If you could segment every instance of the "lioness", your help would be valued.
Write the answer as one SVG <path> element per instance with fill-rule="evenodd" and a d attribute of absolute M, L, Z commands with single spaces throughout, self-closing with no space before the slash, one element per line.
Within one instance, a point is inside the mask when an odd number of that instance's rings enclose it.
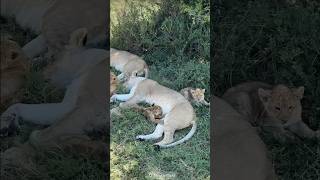
<path fill-rule="evenodd" d="M 182 143 L 186 141 L 192 137 L 196 130 L 196 116 L 193 108 L 188 100 L 184 98 L 181 94 L 173 90 L 168 88 L 161 85 L 155 81 L 141 77 L 137 77 L 134 72 L 123 85 L 130 90 L 130 94 L 116 94 L 111 97 L 111 101 L 117 100 L 126 102 L 120 104 L 120 108 L 126 108 L 134 106 L 141 102 L 145 102 L 149 104 L 154 104 L 161 107 L 164 117 L 161 121 L 164 123 L 158 123 L 155 130 L 152 134 L 144 135 L 139 135 L 135 138 L 139 140 L 144 140 L 157 139 L 161 137 L 164 132 L 164 138 L 160 142 L 153 144 L 157 147 L 165 148 L 166 147 L 171 147 Z M 175 131 L 181 129 L 188 127 L 188 126 L 192 125 L 190 132 L 183 138 L 173 143 L 173 136 Z"/>
<path fill-rule="evenodd" d="M 252 124 L 261 126 L 264 130 L 271 131 L 275 137 L 283 139 L 283 135 L 293 139 L 291 134 L 287 130 L 303 138 L 311 138 L 319 136 L 319 131 L 316 132 L 310 129 L 301 119 L 302 107 L 300 102 L 303 97 L 304 91 L 304 87 L 293 88 L 289 88 L 284 85 L 279 85 L 273 86 L 260 82 L 246 82 L 238 85 L 227 90 L 223 97 L 228 102 L 237 110 L 242 114 L 249 118 Z"/>
<path fill-rule="evenodd" d="M 133 72 L 137 71 L 137 72 L 139 76 L 144 74 L 145 76 L 143 77 L 147 78 L 148 77 L 149 69 L 147 65 L 143 59 L 138 56 L 133 54 L 126 51 L 123 51 L 112 48 L 110 48 L 110 66 L 114 67 L 117 70 L 121 72 L 121 74 L 116 77 L 120 80 L 124 80 L 124 78 L 129 77 Z"/>
<path fill-rule="evenodd" d="M 9 39 L 9 37 L 2 37 L 1 35 L 1 74 L 0 78 L 1 84 L 1 98 L 0 96 L 1 102 L 1 106 L 4 106 L 5 102 L 6 102 L 13 98 L 16 93 L 21 87 L 23 85 L 24 77 L 26 73 L 28 70 L 29 66 L 27 63 L 25 54 L 17 43 Z"/>
<path fill-rule="evenodd" d="M 102 49 L 88 48 L 84 47 L 87 36 L 87 31 L 84 27 L 73 32 L 70 41 L 74 44 L 70 44 L 61 55 L 61 58 L 56 61 L 54 65 L 50 67 L 46 74 L 54 85 L 62 88 L 67 87 L 65 95 L 61 103 L 33 104 L 28 104 L 18 103 L 11 106 L 1 115 L 1 135 L 7 135 L 9 131 L 13 131 L 12 127 L 17 127 L 19 124 L 19 119 L 37 124 L 46 125 L 50 125 L 49 127 L 38 131 L 34 131 L 31 135 L 29 141 L 33 146 L 42 147 L 49 147 L 56 142 L 59 137 L 70 136 L 76 136 L 85 135 L 89 131 L 107 126 L 106 117 L 106 104 L 107 80 L 105 74 L 106 63 L 109 55 L 108 51 Z"/>
<path fill-rule="evenodd" d="M 211 145 L 211 149 L 213 153 L 211 161 L 213 166 L 213 179 L 222 180 L 276 180 L 277 178 L 274 172 L 271 161 L 268 159 L 267 150 L 264 144 L 257 133 L 248 122 L 248 117 L 243 116 L 234 109 L 226 101 L 214 96 L 211 102 L 212 114 L 213 139 Z"/>
<path fill-rule="evenodd" d="M 79 28 L 87 28 L 88 32 L 88 40 L 87 45 L 94 45 L 98 43 L 104 43 L 107 38 L 106 28 L 107 30 L 107 20 L 106 11 L 108 8 L 108 3 L 104 0 L 93 0 L 89 1 L 85 0 L 27 0 L 1 0 L 1 16 L 6 17 L 14 17 L 17 23 L 24 28 L 28 28 L 36 32 L 38 35 L 35 39 L 25 45 L 23 49 L 27 56 L 32 60 L 32 58 L 46 51 L 47 47 L 50 56 L 54 56 L 65 48 L 63 47 L 68 44 L 70 34 L 75 30 Z"/>

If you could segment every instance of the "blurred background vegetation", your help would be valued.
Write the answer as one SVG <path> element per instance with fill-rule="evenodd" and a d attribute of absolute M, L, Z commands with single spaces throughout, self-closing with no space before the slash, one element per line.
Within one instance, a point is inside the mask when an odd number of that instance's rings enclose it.
<path fill-rule="evenodd" d="M 179 91 L 183 88 L 188 87 L 197 87 L 206 89 L 206 99 L 209 99 L 210 61 L 210 23 L 209 1 L 201 0 L 190 1 L 184 0 L 162 0 L 111 0 L 111 47 L 128 51 L 142 57 L 150 67 L 151 74 L 150 78 L 169 88 Z M 154 125 L 144 119 L 144 117 L 137 113 L 132 111 L 126 111 L 124 117 L 112 117 L 111 142 L 111 179 L 210 179 L 210 150 L 209 146 L 210 116 L 208 107 L 195 108 L 198 119 L 198 126 L 197 131 L 193 137 L 185 143 L 172 148 L 164 149 L 160 151 L 155 151 L 152 146 L 153 142 L 138 142 L 134 140 L 136 135 L 150 133 L 154 130 Z M 186 134 L 190 129 L 188 128 L 176 133 L 175 140 L 179 139 Z"/>
<path fill-rule="evenodd" d="M 269 1 L 259 0 L 225 0 L 220 6 L 216 6 L 216 12 L 213 21 L 218 21 L 213 34 L 214 39 L 213 44 L 214 52 L 212 72 L 212 87 L 214 94 L 220 96 L 229 88 L 243 82 L 254 80 L 266 82 L 272 84 L 277 84 L 281 83 L 290 86 L 305 86 L 305 96 L 302 102 L 303 106 L 303 119 L 311 128 L 315 130 L 320 128 L 320 4 L 318 1 L 306 0 L 273 0 Z M 311 180 L 320 179 L 320 143 L 308 140 L 299 140 L 292 144 L 280 144 L 273 140 L 264 137 L 264 139 L 270 150 L 274 161 L 277 173 L 284 179 L 288 180 L 301 179 Z"/>

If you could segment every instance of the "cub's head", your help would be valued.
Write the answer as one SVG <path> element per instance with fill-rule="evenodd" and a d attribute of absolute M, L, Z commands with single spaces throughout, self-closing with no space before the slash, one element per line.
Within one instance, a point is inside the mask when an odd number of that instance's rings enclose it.
<path fill-rule="evenodd" d="M 205 96 L 204 93 L 205 93 L 205 89 L 195 88 L 197 89 L 191 89 L 190 92 L 191 94 L 193 99 L 197 102 L 203 101 Z"/>
<path fill-rule="evenodd" d="M 161 119 L 162 115 L 162 110 L 160 106 L 155 105 L 153 106 L 152 106 L 146 109 L 150 111 L 152 111 L 150 112 L 154 115 L 155 119 Z"/>
<path fill-rule="evenodd" d="M 114 73 L 110 72 L 110 94 L 111 96 L 116 89 L 118 84 L 118 81 L 116 75 Z"/>
<path fill-rule="evenodd" d="M 266 112 L 270 117 L 278 120 L 283 124 L 298 121 L 296 120 L 301 120 L 301 115 L 302 111 L 301 102 L 300 102 L 303 97 L 304 92 L 304 88 L 303 86 L 296 88 L 291 88 L 291 89 L 283 85 L 277 85 L 271 90 L 267 90 L 260 88 L 258 90 L 258 95 L 265 108 Z"/>
<path fill-rule="evenodd" d="M 26 56 L 23 52 L 20 46 L 16 42 L 9 39 L 9 37 L 1 37 L 1 71 L 2 71 L 6 69 L 19 70 L 23 71 L 26 70 L 28 60 Z"/>

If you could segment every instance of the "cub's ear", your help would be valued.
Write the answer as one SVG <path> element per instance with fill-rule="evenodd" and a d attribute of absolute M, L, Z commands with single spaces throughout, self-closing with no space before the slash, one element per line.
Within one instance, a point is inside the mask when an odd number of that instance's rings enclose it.
<path fill-rule="evenodd" d="M 294 88 L 293 91 L 294 96 L 295 95 L 300 99 L 302 99 L 304 94 L 304 88 L 305 87 L 301 86 L 297 88 Z"/>
<path fill-rule="evenodd" d="M 265 102 L 268 101 L 268 100 L 271 96 L 271 90 L 267 90 L 260 88 L 258 90 L 258 95 L 261 101 Z"/>
<path fill-rule="evenodd" d="M 87 36 L 88 32 L 86 28 L 80 28 L 76 30 L 71 33 L 69 41 L 69 46 L 78 47 L 82 47 L 86 45 L 87 40 Z"/>
<path fill-rule="evenodd" d="M 201 93 L 205 93 L 205 89 L 200 90 L 203 92 Z"/>

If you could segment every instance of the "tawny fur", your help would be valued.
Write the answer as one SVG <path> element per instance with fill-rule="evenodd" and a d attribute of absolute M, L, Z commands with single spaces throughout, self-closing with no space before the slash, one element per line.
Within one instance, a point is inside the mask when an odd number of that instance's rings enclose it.
<path fill-rule="evenodd" d="M 161 123 L 163 124 L 163 122 L 161 122 L 161 120 L 163 117 L 163 115 L 161 107 L 156 105 L 152 105 L 154 106 L 144 107 L 135 107 L 136 110 L 142 113 L 143 113 L 143 114 L 147 119 L 148 120 L 154 123 Z"/>
<path fill-rule="evenodd" d="M 212 114 L 212 131 L 215 137 L 211 146 L 213 148 L 212 155 L 213 172 L 215 179 L 228 180 L 236 179 L 239 180 L 248 180 L 252 179 L 257 180 L 277 180 L 271 161 L 268 157 L 267 148 L 255 130 L 251 126 L 247 117 L 243 116 L 234 109 L 226 101 L 214 96 L 211 102 Z"/>
<path fill-rule="evenodd" d="M 18 24 L 24 28 L 28 28 L 36 32 L 38 36 L 23 47 L 26 54 L 31 59 L 44 52 L 48 49 L 49 56 L 54 56 L 61 51 L 63 51 L 65 45 L 67 45 L 71 33 L 79 28 L 86 28 L 88 31 L 88 44 L 92 45 L 105 42 L 107 35 L 106 36 L 107 22 L 107 17 L 105 14 L 107 7 L 106 1 L 102 0 L 93 0 L 89 1 L 85 0 L 33 0 L 35 1 L 27 0 L 1 0 L 1 15 L 6 18 L 13 16 Z"/>
<path fill-rule="evenodd" d="M 163 126 L 160 122 L 157 126 L 153 134 L 146 135 L 140 135 L 135 138 L 144 140 L 153 139 L 159 139 L 164 133 L 164 138 L 159 142 L 154 145 L 161 147 L 171 147 L 184 142 L 192 137 L 196 130 L 196 116 L 193 108 L 188 100 L 184 98 L 181 94 L 173 90 L 168 88 L 161 85 L 155 81 L 141 77 L 136 77 L 134 71 L 133 74 L 124 84 L 130 90 L 130 94 L 116 94 L 111 97 L 111 101 L 117 100 L 125 102 L 120 104 L 120 108 L 125 108 L 132 107 L 137 105 L 137 103 L 144 102 L 149 104 L 153 104 L 161 107 L 164 116 L 163 120 Z M 173 136 L 176 130 L 183 129 L 190 126 L 192 125 L 190 132 L 183 138 L 175 142 L 174 142 Z"/>
<path fill-rule="evenodd" d="M 25 79 L 24 77 L 28 70 L 29 66 L 26 60 L 27 58 L 18 44 L 7 37 L 1 37 L 1 73 L 0 77 L 1 85 L 1 106 L 5 106 L 7 104 L 12 104 L 8 102 L 14 99 L 18 101 L 17 92 L 22 86 Z"/>
<path fill-rule="evenodd" d="M 116 75 L 114 73 L 110 72 L 110 96 L 113 95 L 117 88 L 118 82 Z"/>
<path fill-rule="evenodd" d="M 126 51 L 119 50 L 112 48 L 110 48 L 110 66 L 114 67 L 117 70 L 121 72 L 121 73 L 118 77 L 119 80 L 124 80 L 124 79 L 129 77 L 133 72 L 137 72 L 137 75 L 140 76 L 143 74 L 145 75 L 144 77 L 148 78 L 149 69 L 147 65 L 144 60 L 140 57 Z"/>
<path fill-rule="evenodd" d="M 260 82 L 246 82 L 238 85 L 227 90 L 223 97 L 227 101 L 237 110 L 248 118 L 252 125 L 258 125 L 267 131 L 271 131 L 273 135 L 281 140 L 285 140 L 287 138 L 294 138 L 291 133 L 304 138 L 309 138 L 320 137 L 320 131 L 312 131 L 302 120 L 301 115 L 302 111 L 301 100 L 303 97 L 304 91 L 304 87 L 294 88 L 289 88 L 284 85 L 276 85 L 274 86 Z"/>
<path fill-rule="evenodd" d="M 183 89 L 180 92 L 183 96 L 191 102 L 193 102 L 198 106 L 202 104 L 208 106 L 211 104 L 205 100 L 205 89 L 196 88 L 188 87 Z"/>
<path fill-rule="evenodd" d="M 30 122 L 35 124 L 46 125 L 50 126 L 41 130 L 37 130 L 32 132 L 27 143 L 33 147 L 46 149 L 55 146 L 57 143 L 63 147 L 65 145 L 61 139 L 63 137 L 69 137 L 66 139 L 73 139 L 77 137 L 87 138 L 86 134 L 97 129 L 102 129 L 108 126 L 109 122 L 106 119 L 106 111 L 107 87 L 105 82 L 107 82 L 105 72 L 109 55 L 108 51 L 101 49 L 88 48 L 84 47 L 86 37 L 86 30 L 82 28 L 73 32 L 70 39 L 78 39 L 78 41 L 69 41 L 75 44 L 70 44 L 61 54 L 61 58 L 57 59 L 53 65 L 47 70 L 45 74 L 51 82 L 58 87 L 67 88 L 62 102 L 56 103 L 34 104 L 26 104 L 20 103 L 14 104 L 1 114 L 1 134 L 6 136 L 14 123 L 14 126 L 19 126 L 19 120 Z M 16 161 L 13 156 L 5 161 Z M 7 152 L 12 151 L 9 148 L 4 154 L 4 159 Z"/>

